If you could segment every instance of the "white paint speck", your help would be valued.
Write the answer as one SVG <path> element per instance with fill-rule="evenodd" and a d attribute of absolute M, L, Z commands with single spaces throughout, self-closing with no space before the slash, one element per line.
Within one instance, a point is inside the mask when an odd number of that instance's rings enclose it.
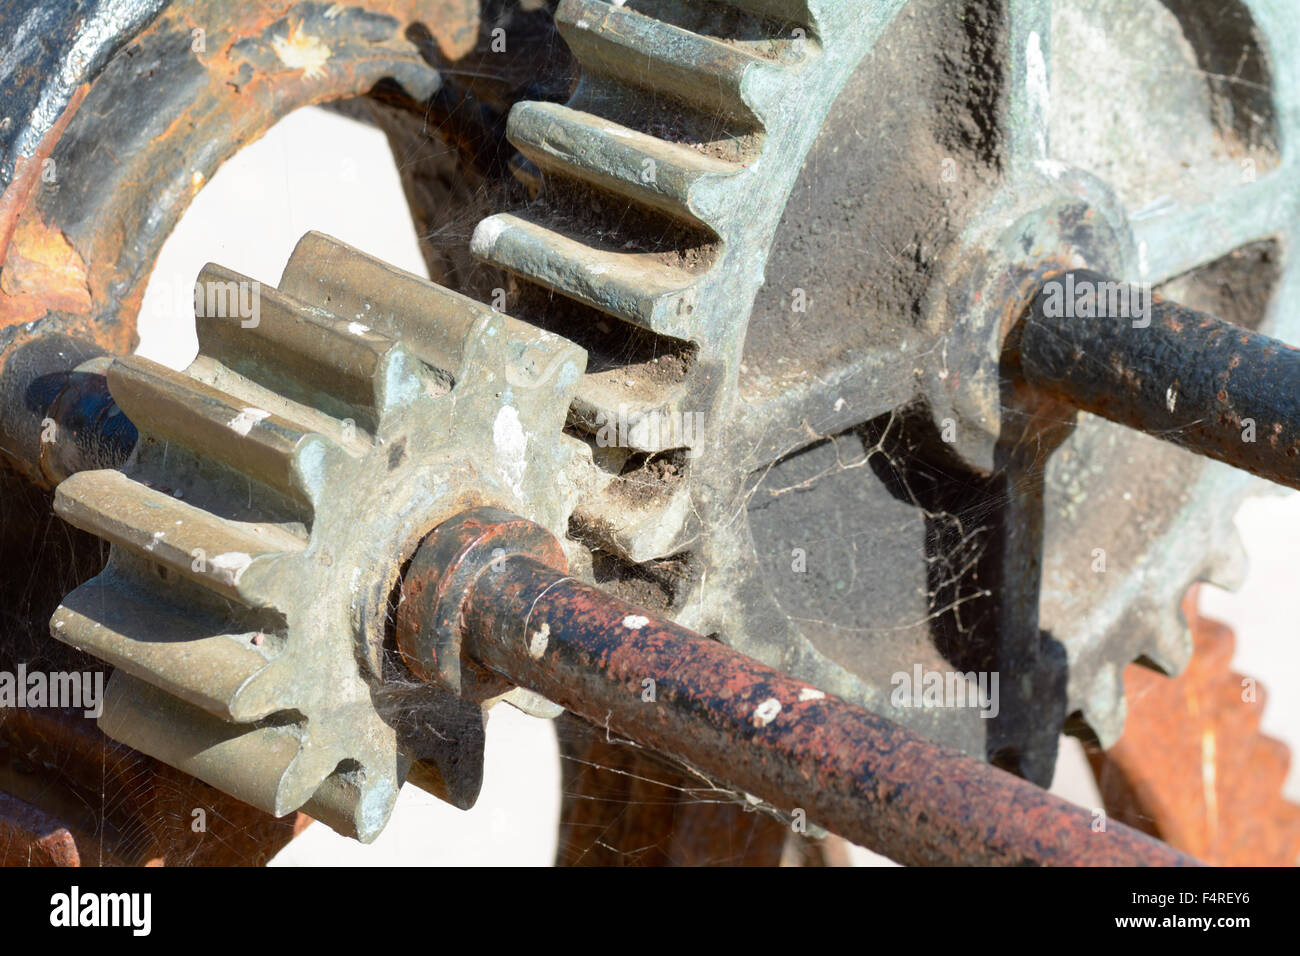
<path fill-rule="evenodd" d="M 1166 390 L 1166 405 L 1169 412 L 1175 412 L 1177 397 L 1177 382 Z"/>
<path fill-rule="evenodd" d="M 247 436 L 254 425 L 270 416 L 269 411 L 251 407 L 247 407 L 242 409 L 227 425 L 240 436 Z"/>
<path fill-rule="evenodd" d="M 845 399 L 842 396 L 836 399 L 833 407 L 833 411 L 838 412 L 842 410 L 845 407 L 846 403 Z"/>
<path fill-rule="evenodd" d="M 775 698 L 768 698 L 758 705 L 751 718 L 753 725 L 760 728 L 768 725 L 779 713 L 781 709 L 781 702 Z"/>
<path fill-rule="evenodd" d="M 639 630 L 647 625 L 650 621 L 647 617 L 640 615 L 627 615 L 622 622 L 623 626 L 632 630 Z"/>
<path fill-rule="evenodd" d="M 1064 163 L 1057 160 L 1047 159 L 1041 159 L 1035 164 L 1040 171 L 1054 179 L 1059 179 L 1068 171 L 1068 166 Z"/>
<path fill-rule="evenodd" d="M 528 441 L 519 418 L 518 410 L 512 406 L 506 405 L 501 408 L 494 422 L 493 431 L 493 440 L 502 471 L 515 492 L 523 498 L 523 493 L 521 485 L 527 462 L 526 455 Z"/>
<path fill-rule="evenodd" d="M 227 552 L 216 556 L 209 561 L 209 566 L 216 577 L 232 585 L 238 584 L 242 575 L 252 563 L 252 559 L 249 554 L 242 552 Z"/>
<path fill-rule="evenodd" d="M 370 331 L 370 327 L 356 321 L 348 322 L 348 331 L 354 335 L 359 335 Z"/>
<path fill-rule="evenodd" d="M 803 688 L 800 692 L 798 699 L 801 702 L 824 699 L 826 695 L 823 691 L 813 688 Z"/>
<path fill-rule="evenodd" d="M 550 630 L 549 624 L 544 622 L 539 629 L 532 634 L 530 639 L 528 648 L 530 656 L 535 660 L 540 660 L 543 656 L 547 648 Z"/>
<path fill-rule="evenodd" d="M 157 531 L 152 534 L 151 541 L 146 545 L 145 550 L 152 552 L 165 537 L 165 532 Z"/>
<path fill-rule="evenodd" d="M 1048 156 L 1047 129 L 1050 112 L 1050 89 L 1045 59 L 1039 34 L 1035 31 L 1030 33 L 1026 49 L 1027 91 L 1029 102 L 1030 122 L 1034 124 L 1039 160 L 1046 160 Z"/>
<path fill-rule="evenodd" d="M 304 79 L 316 79 L 324 76 L 324 65 L 331 55 L 330 49 L 319 38 L 309 34 L 298 25 L 291 26 L 287 37 L 273 37 L 271 43 L 276 55 L 288 69 L 302 69 Z"/>

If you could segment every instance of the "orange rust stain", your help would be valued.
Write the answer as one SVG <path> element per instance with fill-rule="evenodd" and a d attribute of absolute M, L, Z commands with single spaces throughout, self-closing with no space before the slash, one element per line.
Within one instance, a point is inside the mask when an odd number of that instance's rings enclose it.
<path fill-rule="evenodd" d="M 89 84 L 83 84 L 74 92 L 66 108 L 39 143 L 34 156 L 18 156 L 15 161 L 14 174 L 9 186 L 0 197 L 0 263 L 4 260 L 17 221 L 39 176 L 44 160 L 49 157 L 68 124 L 81 105 L 89 89 Z"/>
<path fill-rule="evenodd" d="M 1090 753 L 1104 801 L 1115 817 L 1161 837 L 1174 846 L 1216 865 L 1292 866 L 1300 855 L 1300 807 L 1287 801 L 1283 789 L 1290 757 L 1286 746 L 1259 733 L 1265 698 L 1263 688 L 1231 669 L 1235 640 L 1229 627 L 1199 615 L 1196 588 L 1191 589 L 1182 607 L 1192 633 L 1195 651 L 1184 673 L 1177 677 L 1165 677 L 1133 663 L 1124 670 L 1128 715 L 1122 738 L 1110 751 Z"/>
<path fill-rule="evenodd" d="M 417 22 L 427 26 L 440 51 L 448 60 L 453 61 L 465 56 L 473 50 L 477 42 L 481 23 L 479 0 L 390 0 L 382 4 L 382 9 L 405 25 Z"/>
<path fill-rule="evenodd" d="M 0 274 L 0 326 L 32 321 L 51 311 L 79 314 L 89 313 L 92 303 L 85 262 L 61 231 L 35 216 L 22 217 L 14 231 L 3 270 Z"/>

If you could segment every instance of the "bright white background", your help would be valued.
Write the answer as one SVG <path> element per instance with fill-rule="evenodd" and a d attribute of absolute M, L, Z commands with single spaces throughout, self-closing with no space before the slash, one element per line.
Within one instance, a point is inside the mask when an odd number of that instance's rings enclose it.
<path fill-rule="evenodd" d="M 187 365 L 196 351 L 192 310 L 192 283 L 204 264 L 212 260 L 265 283 L 275 284 L 297 240 L 308 230 L 321 230 L 411 272 L 426 274 L 385 137 L 376 130 L 322 109 L 296 111 L 232 159 L 204 186 L 161 254 L 142 307 L 140 353 L 178 369 Z M 352 864 L 361 865 L 548 865 L 554 856 L 559 798 L 558 751 L 550 725 L 502 706 L 489 719 L 485 783 L 478 805 L 462 813 L 413 787 L 405 788 L 390 826 L 372 846 L 362 846 L 316 824 L 277 857 L 272 865 Z M 1300 566 L 1300 494 L 1251 499 L 1236 518 L 1252 565 L 1244 587 L 1235 594 L 1204 588 L 1203 609 L 1237 629 L 1236 669 L 1258 678 L 1271 692 L 1263 730 L 1295 748 L 1300 744 L 1300 696 L 1288 692 L 1300 675 L 1300 626 L 1297 622 L 1296 568 Z M 1090 808 L 1100 803 L 1078 743 L 1065 737 L 1053 791 Z M 1293 765 L 1286 790 L 1300 802 L 1300 776 Z M 860 863 L 880 862 L 865 850 L 854 854 Z"/>

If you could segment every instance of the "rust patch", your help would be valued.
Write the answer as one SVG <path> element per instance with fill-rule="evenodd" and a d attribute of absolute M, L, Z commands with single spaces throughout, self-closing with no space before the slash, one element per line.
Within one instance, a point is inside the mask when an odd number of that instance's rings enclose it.
<path fill-rule="evenodd" d="M 89 86 L 83 85 L 75 91 L 63 112 L 42 139 L 34 155 L 15 157 L 13 180 L 0 198 L 0 264 L 5 261 L 10 242 L 20 213 L 34 185 L 38 181 L 44 161 L 50 154 L 84 99 Z"/>
<path fill-rule="evenodd" d="M 1122 825 L 1094 833 L 1091 814 L 1006 773 L 918 735 L 702 636 L 582 583 L 529 553 L 544 553 L 539 529 L 528 535 L 525 521 L 487 508 L 461 514 L 432 532 L 411 562 L 428 590 L 444 599 L 408 601 L 398 607 L 399 646 L 425 673 L 438 665 L 437 646 L 459 643 L 459 653 L 513 683 L 533 690 L 606 729 L 680 761 L 786 812 L 806 810 L 807 819 L 906 864 L 1188 865 L 1197 862 Z M 546 653 L 533 655 L 529 635 L 546 625 Z"/>
<path fill-rule="evenodd" d="M 60 821 L 36 808 L 0 791 L 0 866 L 41 866 L 74 867 L 81 865 L 75 837 Z"/>
<path fill-rule="evenodd" d="M 89 313 L 92 302 L 88 282 L 88 272 L 85 262 L 61 230 L 34 216 L 22 217 L 14 232 L 0 279 L 0 326 L 33 321 L 51 311 L 80 315 Z"/>
<path fill-rule="evenodd" d="M 1177 678 L 1166 677 L 1134 663 L 1125 670 L 1125 684 L 1128 712 L 1123 738 L 1106 753 L 1093 749 L 1088 753 L 1108 812 L 1115 818 L 1158 837 L 1212 864 L 1226 866 L 1294 866 L 1300 858 L 1300 807 L 1286 801 L 1281 792 L 1291 758 L 1286 745 L 1258 733 L 1266 699 L 1262 686 L 1230 669 L 1236 638 L 1227 626 L 1201 616 L 1196 608 L 1198 588 L 1192 588 L 1182 607 L 1193 632 L 1195 651 L 1186 671 Z"/>

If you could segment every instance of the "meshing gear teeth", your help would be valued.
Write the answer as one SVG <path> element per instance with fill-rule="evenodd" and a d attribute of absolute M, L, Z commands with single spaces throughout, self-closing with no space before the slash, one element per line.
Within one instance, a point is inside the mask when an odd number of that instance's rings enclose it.
<path fill-rule="evenodd" d="M 197 289 L 226 295 L 227 307 L 198 316 L 199 357 L 182 373 L 135 356 L 118 359 L 107 373 L 112 396 L 141 432 L 136 450 L 124 469 L 79 473 L 58 486 L 55 508 L 63 518 L 112 542 L 105 571 L 68 595 L 51 620 L 53 635 L 116 666 L 99 725 L 109 736 L 177 767 L 277 816 L 302 808 L 340 831 L 369 841 L 386 823 L 409 763 L 394 729 L 377 710 L 387 608 L 402 563 L 433 525 L 473 503 L 495 503 L 563 533 L 587 447 L 561 434 L 567 408 L 587 362 L 585 352 L 563 338 L 541 331 L 313 232 L 299 242 L 278 289 L 260 287 L 249 297 L 250 280 L 214 266 L 206 267 Z M 235 307 L 242 289 L 256 313 Z"/>
<path fill-rule="evenodd" d="M 736 519 L 743 467 L 730 465 L 741 454 L 726 434 L 747 412 L 735 387 L 751 310 L 788 197 L 834 102 L 906 2 L 735 0 L 712 4 L 659 0 L 630 6 L 603 0 L 561 0 L 555 22 L 581 69 L 580 81 L 568 103 L 520 102 L 510 112 L 506 135 L 527 161 L 521 176 L 540 196 L 530 207 L 484 219 L 473 236 L 472 252 L 510 273 L 525 287 L 540 288 L 651 334 L 663 343 L 690 342 L 694 363 L 685 380 L 666 384 L 620 369 L 586 376 L 575 397 L 574 424 L 597 435 L 599 422 L 628 422 L 622 434 L 632 450 L 654 454 L 682 446 L 664 424 L 693 414 L 707 424 L 695 433 L 685 477 L 646 497 L 632 475 L 583 500 L 574 523 L 597 546 L 637 565 L 694 550 L 708 572 L 689 594 L 677 596 L 678 620 L 697 629 L 743 638 L 742 650 L 906 724 L 920 719 L 915 711 L 890 710 L 887 692 L 823 656 L 788 620 L 757 573 L 754 544 L 745 521 Z M 1191 646 L 1177 607 L 1190 575 L 1155 570 L 1160 592 L 1126 596 L 1123 619 L 1058 621 L 1058 636 L 1072 638 L 1068 712 L 1081 711 L 1105 741 L 1117 739 L 1125 710 L 1120 674 L 1126 662 L 1143 655 L 1179 670 Z M 636 244 L 610 243 L 597 224 L 586 231 L 552 209 L 595 194 L 617 210 L 636 209 L 682 227 L 696 256 L 665 256 Z M 972 751 L 982 746 L 983 728 L 913 724 Z M 1028 749 L 1045 754 L 1035 772 L 1050 777 L 1058 728 L 1045 719 Z"/>
<path fill-rule="evenodd" d="M 583 71 L 568 104 L 519 102 L 509 114 L 508 138 L 543 176 L 539 202 L 524 210 L 488 217 L 474 231 L 472 251 L 520 280 L 657 335 L 664 344 L 685 339 L 694 349 L 694 365 L 685 382 L 641 387 L 641 375 L 587 375 L 574 400 L 577 424 L 597 435 L 596 423 L 628 419 L 627 442 L 635 452 L 658 453 L 670 448 L 671 428 L 636 427 L 646 421 L 681 422 L 688 412 L 706 424 L 696 433 L 688 477 L 652 504 L 622 502 L 623 481 L 584 501 L 575 518 L 601 546 L 628 561 L 642 562 L 696 548 L 709 572 L 700 591 L 680 598 L 679 621 L 698 629 L 746 637 L 745 651 L 771 664 L 803 674 L 833 692 L 883 712 L 887 697 L 855 674 L 823 658 L 795 628 L 760 579 L 748 525 L 735 517 L 745 473 L 730 465 L 726 423 L 738 420 L 743 409 L 735 384 L 751 309 L 764 277 L 767 254 L 804 160 L 841 88 L 903 6 L 904 0 L 860 5 L 818 0 L 789 4 L 758 0 L 696 5 L 672 0 L 630 8 L 597 0 L 562 0 L 556 14 L 557 26 Z M 547 203 L 575 190 L 593 190 L 619 208 L 634 207 L 682 225 L 697 256 L 667 256 L 610 245 L 601 234 L 576 231 L 564 220 L 548 221 Z"/>

